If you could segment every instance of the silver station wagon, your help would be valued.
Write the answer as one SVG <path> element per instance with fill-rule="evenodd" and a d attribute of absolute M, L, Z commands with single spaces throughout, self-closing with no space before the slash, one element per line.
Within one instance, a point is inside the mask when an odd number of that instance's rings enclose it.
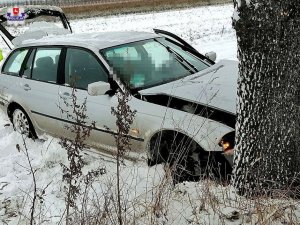
<path fill-rule="evenodd" d="M 176 35 L 156 29 L 153 33 L 139 32 L 108 32 L 104 33 L 56 35 L 36 39 L 22 40 L 11 52 L 2 65 L 0 79 L 0 105 L 10 118 L 16 130 L 28 136 L 37 137 L 46 132 L 54 136 L 72 138 L 72 133 L 65 129 L 65 125 L 75 123 L 61 109 L 69 110 L 66 102 L 71 101 L 72 89 L 71 81 L 76 77 L 75 83 L 77 103 L 81 104 L 86 100 L 88 123 L 97 122 L 86 143 L 100 150 L 114 154 L 116 150 L 114 135 L 117 131 L 116 119 L 111 113 L 111 108 L 118 106 L 118 99 L 115 92 L 119 87 L 126 87 L 130 94 L 129 105 L 136 113 L 129 135 L 131 142 L 131 148 L 128 157 L 147 159 L 149 165 L 168 161 L 172 164 L 177 161 L 178 172 L 193 178 L 199 178 L 208 165 L 212 165 L 212 170 L 216 173 L 228 174 L 231 170 L 231 157 L 225 153 L 234 148 L 234 136 L 236 100 L 237 62 L 226 60 L 214 63 L 215 53 L 204 56 Z"/>

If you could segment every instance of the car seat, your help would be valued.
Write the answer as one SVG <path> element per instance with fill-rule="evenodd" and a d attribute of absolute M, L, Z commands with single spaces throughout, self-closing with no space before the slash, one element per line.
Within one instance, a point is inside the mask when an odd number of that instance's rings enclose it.
<path fill-rule="evenodd" d="M 82 51 L 83 52 L 78 52 L 70 57 L 70 68 L 68 69 L 69 77 L 69 82 L 74 82 L 75 80 L 76 85 L 74 85 L 78 88 L 88 89 L 87 88 L 88 84 L 99 81 L 107 81 L 107 78 L 97 60 L 91 55 L 87 53 Z"/>
<path fill-rule="evenodd" d="M 36 60 L 36 66 L 33 70 L 32 73 L 32 78 L 34 79 L 51 82 L 56 82 L 57 76 L 57 66 L 54 65 L 53 60 L 51 57 L 47 56 L 47 57 L 40 58 Z"/>

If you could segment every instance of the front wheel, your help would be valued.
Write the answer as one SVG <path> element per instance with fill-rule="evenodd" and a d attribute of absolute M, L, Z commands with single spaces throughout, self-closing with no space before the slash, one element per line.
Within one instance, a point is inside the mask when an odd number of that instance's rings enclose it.
<path fill-rule="evenodd" d="M 18 108 L 17 108 L 13 111 L 12 116 L 12 121 L 14 129 L 14 130 L 23 135 L 27 137 L 32 138 L 36 137 L 34 129 L 32 124 L 29 118 L 25 112 L 22 109 Z"/>
<path fill-rule="evenodd" d="M 208 158 L 206 156 L 203 152 L 200 147 L 195 141 L 179 132 L 161 132 L 157 134 L 152 139 L 150 143 L 151 161 L 149 158 L 148 164 L 151 166 L 155 164 L 162 163 L 164 162 L 169 164 L 172 169 L 172 175 L 174 183 L 179 183 L 183 181 L 196 181 L 200 179 L 205 173 Z"/>

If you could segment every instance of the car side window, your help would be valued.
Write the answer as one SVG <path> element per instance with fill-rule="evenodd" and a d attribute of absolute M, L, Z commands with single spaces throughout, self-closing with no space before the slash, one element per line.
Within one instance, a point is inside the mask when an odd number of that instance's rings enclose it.
<path fill-rule="evenodd" d="M 100 81 L 108 82 L 108 74 L 92 53 L 85 50 L 74 48 L 68 48 L 66 56 L 65 67 L 65 83 L 73 87 L 83 89 L 87 89 L 88 84 L 95 82 Z"/>
<path fill-rule="evenodd" d="M 32 70 L 32 74 L 31 78 L 35 80 L 45 81 L 47 82 L 56 83 L 57 79 L 58 66 L 59 56 L 60 58 L 61 49 L 59 48 L 38 48 L 36 51 L 35 57 Z"/>
<path fill-rule="evenodd" d="M 6 62 L 4 67 L 2 71 L 2 72 L 7 74 L 12 75 L 18 76 L 21 69 L 22 64 L 28 52 L 28 49 L 19 49 L 21 50 L 17 50 L 13 53 L 11 55 Z"/>

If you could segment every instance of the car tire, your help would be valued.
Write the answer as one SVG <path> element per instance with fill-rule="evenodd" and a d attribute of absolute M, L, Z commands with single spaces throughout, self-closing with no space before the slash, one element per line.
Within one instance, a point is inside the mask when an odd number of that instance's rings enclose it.
<path fill-rule="evenodd" d="M 173 184 L 179 183 L 185 181 L 197 181 L 204 176 L 207 170 L 206 168 L 208 157 L 202 154 L 201 148 L 195 141 L 188 137 L 180 133 L 168 131 L 169 132 L 160 132 L 151 140 L 150 145 L 151 159 L 148 160 L 148 165 L 152 166 L 159 163 L 168 163 L 172 172 Z"/>
<path fill-rule="evenodd" d="M 11 119 L 13 126 L 14 130 L 23 135 L 26 137 L 32 138 L 36 138 L 36 134 L 34 128 L 30 119 L 24 110 L 20 108 L 15 108 L 12 113 L 11 115 Z"/>

